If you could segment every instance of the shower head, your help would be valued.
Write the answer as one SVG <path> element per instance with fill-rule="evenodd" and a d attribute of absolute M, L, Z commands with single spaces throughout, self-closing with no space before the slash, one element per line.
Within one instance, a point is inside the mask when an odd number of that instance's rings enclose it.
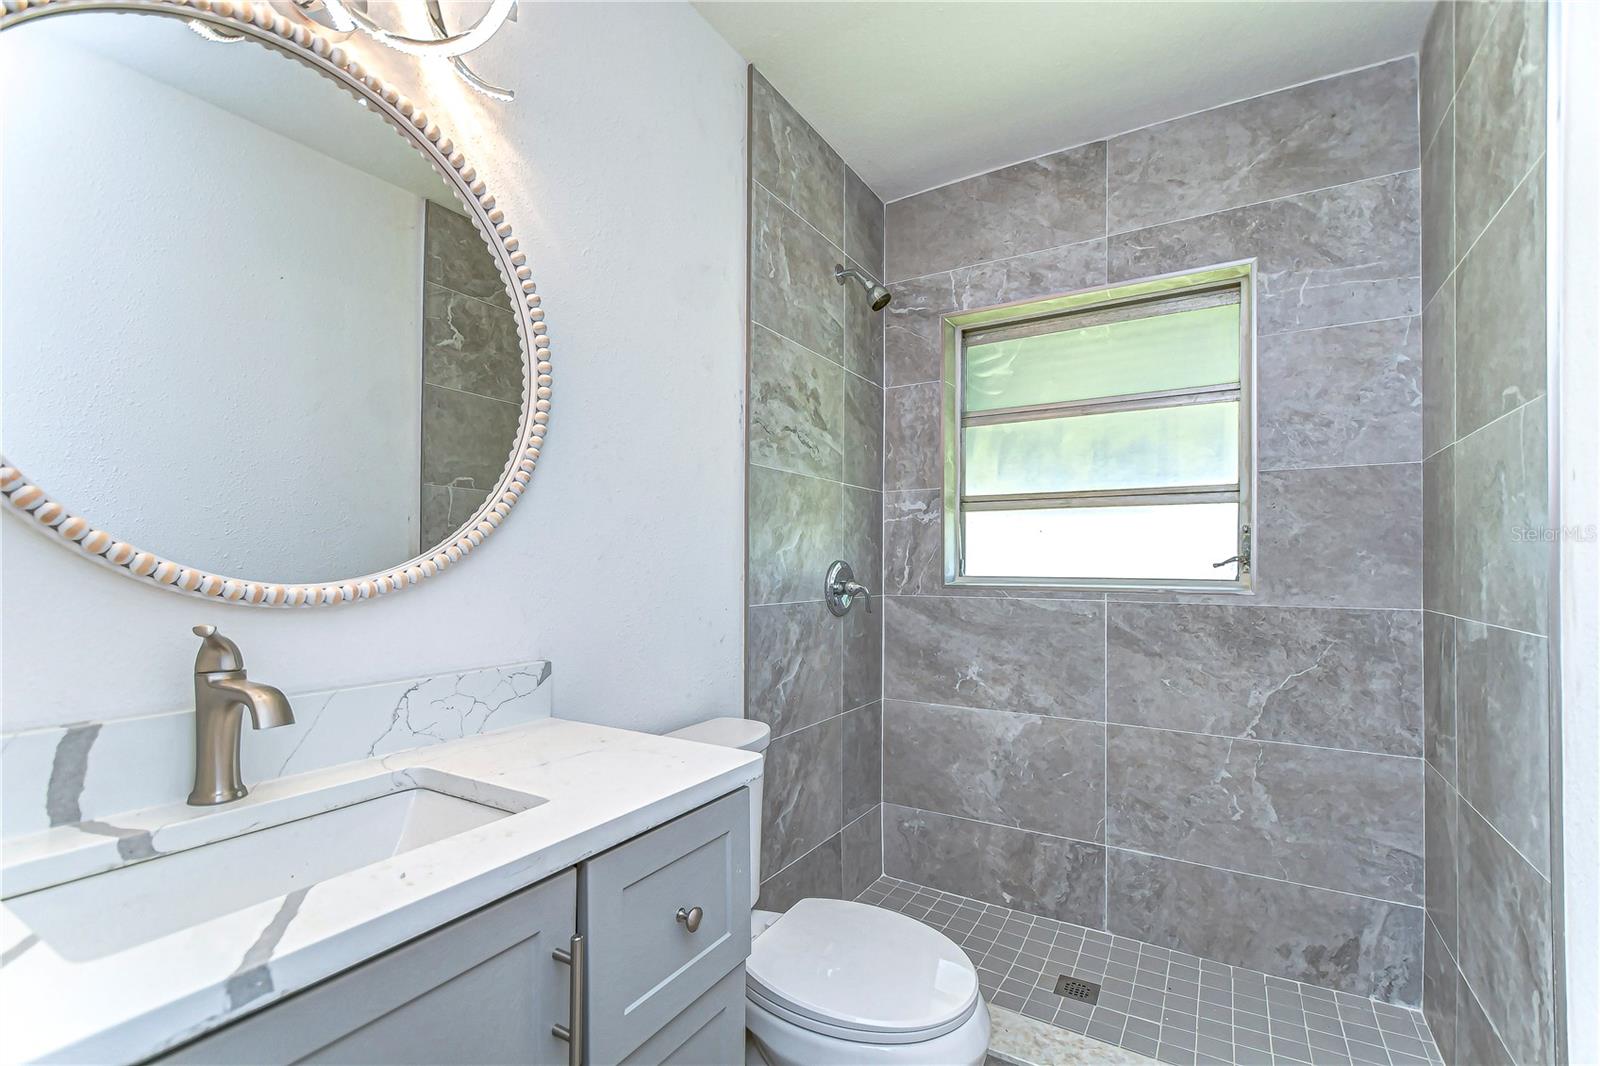
<path fill-rule="evenodd" d="M 853 279 L 868 293 L 872 311 L 880 311 L 891 302 L 892 294 L 889 289 L 873 280 L 870 276 L 855 268 L 847 268 L 837 263 L 834 275 L 839 284 L 843 284 L 848 279 Z"/>

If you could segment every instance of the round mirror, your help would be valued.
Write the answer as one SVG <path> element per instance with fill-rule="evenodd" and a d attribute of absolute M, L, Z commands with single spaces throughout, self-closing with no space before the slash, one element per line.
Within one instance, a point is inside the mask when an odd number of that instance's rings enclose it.
<path fill-rule="evenodd" d="M 67 14 L 7 3 L 0 38 L 0 121 L 6 137 L 0 193 L 0 431 L 7 501 L 37 528 L 134 576 L 183 591 L 275 606 L 341 602 L 402 588 L 457 560 L 497 526 L 525 484 L 542 436 L 549 381 L 541 313 L 517 245 L 460 151 L 415 107 L 311 35 L 316 29 L 261 6 L 254 17 L 221 18 L 199 4 L 137 3 Z"/>

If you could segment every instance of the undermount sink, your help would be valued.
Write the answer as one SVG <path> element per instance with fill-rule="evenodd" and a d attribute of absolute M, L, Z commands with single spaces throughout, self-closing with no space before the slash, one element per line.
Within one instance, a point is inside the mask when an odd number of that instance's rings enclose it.
<path fill-rule="evenodd" d="M 423 788 L 411 788 L 7 899 L 5 904 L 48 945 L 71 962 L 100 958 L 505 818 L 512 812 Z"/>

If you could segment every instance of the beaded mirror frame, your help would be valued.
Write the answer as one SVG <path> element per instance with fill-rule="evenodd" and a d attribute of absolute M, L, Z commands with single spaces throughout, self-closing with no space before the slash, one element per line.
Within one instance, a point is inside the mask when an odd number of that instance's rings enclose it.
<path fill-rule="evenodd" d="M 269 3 L 234 0 L 0 0 L 0 33 L 40 18 L 86 12 L 122 12 L 168 16 L 204 24 L 276 49 L 329 78 L 362 100 L 431 161 L 471 214 L 501 274 L 516 313 L 523 372 L 523 399 L 518 437 L 499 482 L 480 509 L 442 543 L 397 566 L 347 580 L 313 583 L 263 582 L 190 567 L 120 539 L 52 497 L 0 454 L 0 491 L 7 509 L 62 546 L 137 581 L 195 597 L 262 607 L 334 606 L 394 594 L 434 577 L 463 560 L 502 524 L 527 487 L 539 457 L 549 418 L 551 387 L 550 344 L 539 297 L 524 253 L 495 197 L 460 148 L 422 108 L 304 23 L 278 13 Z"/>

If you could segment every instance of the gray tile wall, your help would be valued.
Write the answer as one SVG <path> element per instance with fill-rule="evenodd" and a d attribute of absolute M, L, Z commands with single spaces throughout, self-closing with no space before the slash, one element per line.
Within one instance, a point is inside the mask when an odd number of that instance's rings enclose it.
<path fill-rule="evenodd" d="M 869 615 L 858 604 L 844 620 L 831 615 L 820 598 L 825 570 L 834 559 L 846 559 L 875 596 L 881 586 L 883 375 L 882 322 L 858 287 L 840 287 L 832 275 L 836 263 L 848 262 L 882 277 L 885 210 L 881 202 L 766 80 L 751 69 L 750 296 L 746 716 L 768 722 L 773 732 L 766 762 L 760 906 L 781 910 L 807 895 L 852 898 L 881 875 L 882 607 Z"/>
<path fill-rule="evenodd" d="M 1435 7 L 1421 54 L 1424 467 L 1424 593 L 1427 964 L 1424 971 L 1424 1012 L 1447 1062 L 1553 1062 L 1551 907 L 1551 792 L 1547 682 L 1548 547 L 1524 533 L 1547 524 L 1546 484 L 1544 204 L 1545 8 L 1541 3 L 1505 2 L 1444 4 Z"/>
<path fill-rule="evenodd" d="M 1425 925 L 1423 586 L 1424 407 L 1423 272 L 1417 63 L 1410 57 L 1081 146 L 892 203 L 887 208 L 888 275 L 896 297 L 886 314 L 884 477 L 884 852 L 888 874 L 962 895 L 1339 990 L 1415 1006 L 1422 994 Z M 1251 256 L 1259 258 L 1260 591 L 1252 598 L 1027 593 L 944 588 L 941 573 L 940 314 Z"/>
<path fill-rule="evenodd" d="M 523 390 L 523 365 L 516 322 L 503 281 L 472 220 L 429 201 L 425 203 L 423 296 L 424 325 L 422 423 L 421 548 L 438 544 L 478 509 L 498 481 L 517 438 Z"/>

